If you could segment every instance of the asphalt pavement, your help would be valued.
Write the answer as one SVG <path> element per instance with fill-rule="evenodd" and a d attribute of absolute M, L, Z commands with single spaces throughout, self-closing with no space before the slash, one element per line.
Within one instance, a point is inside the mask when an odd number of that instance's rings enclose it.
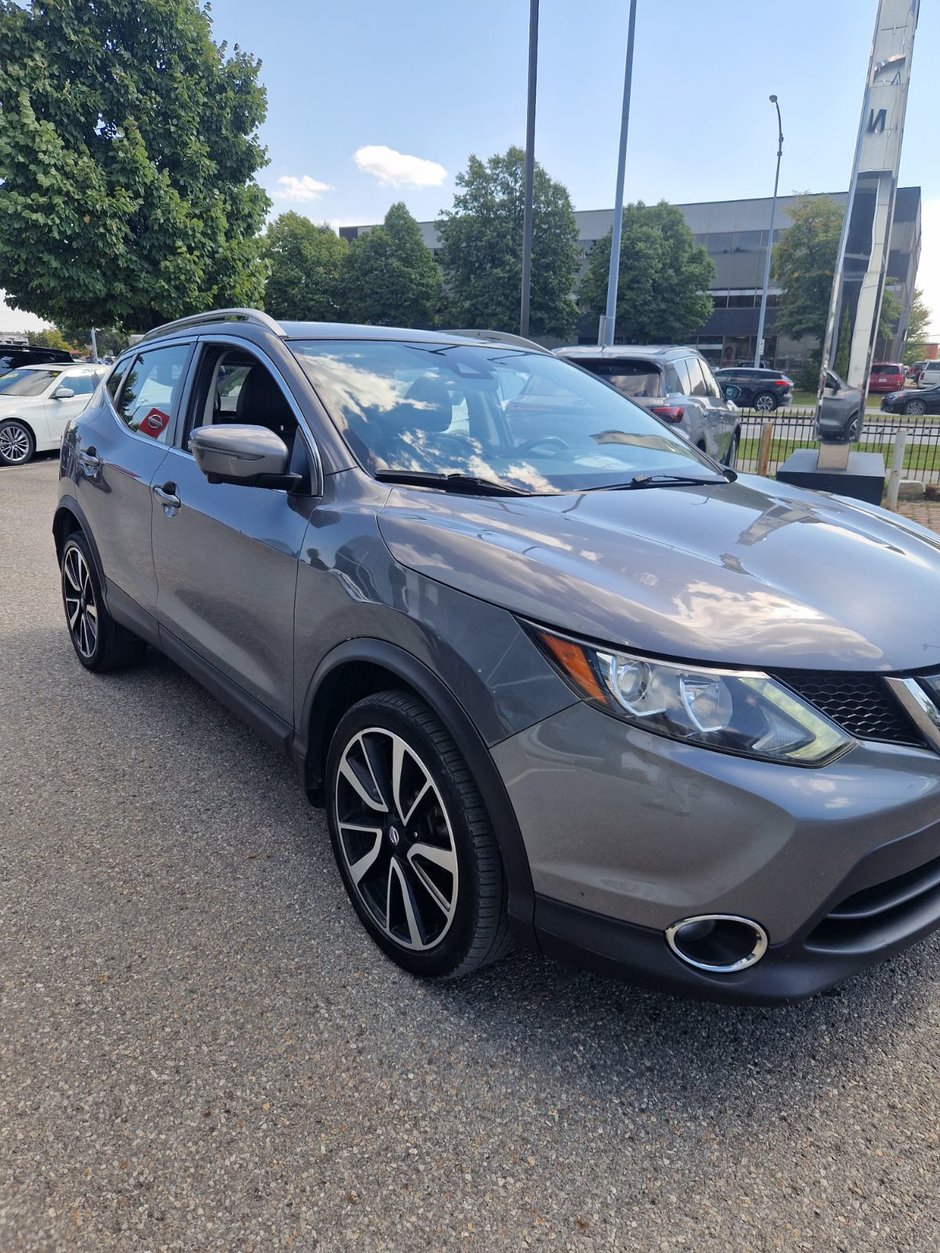
<path fill-rule="evenodd" d="M 573 977 L 533 955 L 518 954 L 470 981 L 428 987 L 399 972 L 367 941 L 342 891 L 320 813 L 310 808 L 292 769 L 174 666 L 153 652 L 139 669 L 110 677 L 87 675 L 75 660 L 64 629 L 50 529 L 57 465 L 47 460 L 0 472 L 0 1249 L 5 1250 L 497 1250 L 939 1250 L 940 943 L 935 939 L 811 1002 L 784 1009 L 743 1009 L 685 1002 L 583 974 Z"/>

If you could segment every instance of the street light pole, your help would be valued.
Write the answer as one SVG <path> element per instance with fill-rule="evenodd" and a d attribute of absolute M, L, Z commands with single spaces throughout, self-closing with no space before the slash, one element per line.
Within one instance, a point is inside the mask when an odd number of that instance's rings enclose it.
<path fill-rule="evenodd" d="M 606 310 L 599 320 L 598 344 L 604 346 L 613 345 L 616 318 L 622 226 L 625 165 L 631 95 L 637 0 L 631 0 L 628 27 L 617 178 L 611 245 Z"/>
<path fill-rule="evenodd" d="M 520 335 L 528 338 L 529 332 L 534 198 L 534 146 L 537 78 L 539 0 L 530 0 L 528 67 L 528 87 L 523 216 L 523 239 L 520 315 Z"/>
<path fill-rule="evenodd" d="M 775 179 L 772 202 L 769 233 L 766 253 L 754 364 L 755 368 L 760 368 L 764 335 L 764 331 L 774 236 L 776 209 L 783 141 L 782 122 L 777 95 L 770 95 L 769 100 L 776 108 L 778 120 L 778 144 Z"/>

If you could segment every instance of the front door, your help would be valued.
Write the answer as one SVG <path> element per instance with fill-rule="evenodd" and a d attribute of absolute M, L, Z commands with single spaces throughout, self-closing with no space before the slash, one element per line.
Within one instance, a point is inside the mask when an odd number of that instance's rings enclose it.
<path fill-rule="evenodd" d="M 231 421 L 268 426 L 290 442 L 297 438 L 297 418 L 282 384 L 262 361 L 238 348 L 204 345 L 185 429 L 154 480 L 153 551 L 158 588 L 157 615 L 161 631 L 166 631 L 286 723 L 293 724 L 293 615 L 298 566 L 309 511 L 310 497 L 272 489 L 208 482 L 186 447 L 192 426 Z"/>

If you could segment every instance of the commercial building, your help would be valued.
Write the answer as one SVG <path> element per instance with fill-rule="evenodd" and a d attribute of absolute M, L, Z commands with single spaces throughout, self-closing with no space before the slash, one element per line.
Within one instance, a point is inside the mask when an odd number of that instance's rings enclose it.
<path fill-rule="evenodd" d="M 716 268 L 710 292 L 715 306 L 711 316 L 692 342 L 716 365 L 754 359 L 771 205 L 770 198 L 753 199 L 685 204 L 678 206 L 697 242 L 706 248 Z M 921 192 L 919 187 L 898 188 L 890 246 L 886 287 L 897 296 L 900 312 L 893 334 L 882 349 L 885 359 L 899 360 L 909 317 L 921 246 Z M 775 330 L 780 288 L 771 284 L 765 326 L 764 357 L 780 368 L 796 371 L 806 362 L 815 344 L 809 340 L 795 341 Z M 596 242 L 612 228 L 613 209 L 575 211 L 583 267 Z M 798 197 L 778 196 L 774 242 L 778 242 L 792 223 L 790 212 Z M 436 253 L 438 245 L 436 222 L 420 223 L 425 244 Z M 583 320 L 578 332 L 581 343 L 596 340 L 596 320 Z M 339 228 L 341 236 L 352 239 L 372 228 L 368 226 Z M 819 193 L 844 206 L 848 193 Z"/>

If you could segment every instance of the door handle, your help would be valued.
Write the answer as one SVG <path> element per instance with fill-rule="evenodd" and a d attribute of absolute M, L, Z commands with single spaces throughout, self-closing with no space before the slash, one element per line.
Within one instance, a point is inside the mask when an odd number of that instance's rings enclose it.
<path fill-rule="evenodd" d="M 79 463 L 84 470 L 95 472 L 102 464 L 101 458 L 97 456 L 96 449 L 92 446 L 87 451 L 83 451 L 78 454 L 78 459 Z"/>
<path fill-rule="evenodd" d="M 181 500 L 176 493 L 176 485 L 170 481 L 161 486 L 154 485 L 152 488 L 153 493 L 162 504 L 166 507 L 179 508 L 181 504 Z"/>

